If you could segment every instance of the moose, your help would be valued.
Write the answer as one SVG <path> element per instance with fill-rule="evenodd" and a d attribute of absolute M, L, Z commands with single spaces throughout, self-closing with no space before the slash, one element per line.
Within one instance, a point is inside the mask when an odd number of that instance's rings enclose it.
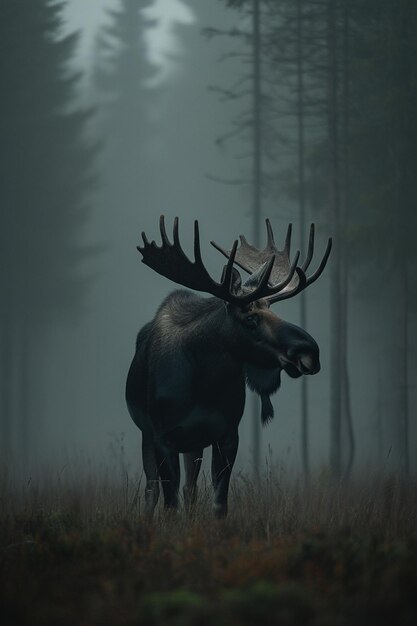
<path fill-rule="evenodd" d="M 314 225 L 311 226 L 306 258 L 299 266 L 299 251 L 290 263 L 291 224 L 289 225 L 283 251 L 276 248 L 270 221 L 266 219 L 267 243 L 263 250 L 250 245 L 242 234 L 229 251 L 212 242 L 210 243 L 228 259 L 219 283 L 212 278 L 202 261 L 198 221 L 194 222 L 194 262 L 186 255 L 180 243 L 178 217 L 174 221 L 172 243 L 168 238 L 163 215 L 160 220 L 161 246 L 142 233 L 143 246 L 138 248 L 144 264 L 177 284 L 213 296 L 207 298 L 183 289 L 176 290 L 165 298 L 152 320 L 138 332 L 135 354 L 127 376 L 126 399 L 131 418 L 142 432 L 142 456 L 146 479 L 145 512 L 151 516 L 158 501 L 160 481 L 163 489 L 165 509 L 178 509 L 180 474 L 179 452 L 183 454 L 185 471 L 184 502 L 187 509 L 195 502 L 198 478 L 204 448 L 212 446 L 211 474 L 214 491 L 214 514 L 218 517 L 226 517 L 230 477 L 238 449 L 238 427 L 244 411 L 246 384 L 261 397 L 261 423 L 267 424 L 274 416 L 270 396 L 280 388 L 282 369 L 292 378 L 315 374 L 320 371 L 319 348 L 315 340 L 303 329 L 285 321 L 271 311 L 270 306 L 276 302 L 293 297 L 317 280 L 325 268 L 332 246 L 331 238 L 317 270 L 308 277 L 306 273 L 314 253 Z M 250 275 L 244 283 L 235 264 Z"/>

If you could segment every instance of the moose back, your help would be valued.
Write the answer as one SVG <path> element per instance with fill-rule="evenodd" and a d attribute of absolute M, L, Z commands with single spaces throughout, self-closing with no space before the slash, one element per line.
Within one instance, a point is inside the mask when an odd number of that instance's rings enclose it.
<path fill-rule="evenodd" d="M 161 480 L 165 508 L 177 508 L 180 479 L 179 453 L 183 453 L 186 476 L 184 498 L 187 508 L 195 501 L 197 489 L 196 485 L 204 448 L 212 445 L 212 480 L 214 491 L 214 512 L 219 517 L 226 516 L 229 482 L 238 447 L 238 427 L 244 411 L 246 384 L 261 397 L 261 419 L 265 425 L 273 416 L 273 408 L 269 397 L 280 388 L 282 369 L 293 378 L 317 373 L 320 369 L 319 348 L 315 340 L 304 330 L 279 318 L 269 307 L 275 302 L 295 296 L 318 278 L 326 265 L 331 249 L 331 238 L 316 272 L 306 276 L 314 251 L 314 224 L 311 228 L 306 260 L 299 266 L 299 252 L 290 263 L 291 224 L 288 228 L 284 249 L 279 251 L 275 245 L 270 221 L 266 219 L 267 241 L 265 249 L 260 250 L 248 244 L 242 235 L 229 251 L 211 242 L 227 259 L 220 282 L 215 281 L 206 270 L 201 257 L 198 223 L 194 222 L 194 262 L 187 257 L 180 245 L 177 217 L 174 222 L 172 243 L 168 238 L 163 216 L 160 220 L 161 245 L 149 241 L 143 232 L 143 246 L 139 248 L 144 264 L 177 284 L 212 295 L 208 298 L 183 289 L 174 291 L 162 303 L 153 320 L 144 326 L 137 336 L 136 349 L 126 382 L 126 400 L 131 417 L 142 432 L 142 452 L 146 483 L 145 502 L 146 512 L 151 515 L 158 500 Z M 243 283 L 236 264 L 250 275 Z"/>

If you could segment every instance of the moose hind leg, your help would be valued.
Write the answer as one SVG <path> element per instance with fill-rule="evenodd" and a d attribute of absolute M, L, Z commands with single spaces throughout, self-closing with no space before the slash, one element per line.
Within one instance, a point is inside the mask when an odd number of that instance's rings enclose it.
<path fill-rule="evenodd" d="M 212 480 L 214 491 L 214 512 L 217 518 L 221 518 L 227 515 L 229 485 L 232 470 L 237 454 L 239 439 L 237 429 L 233 434 L 221 441 L 215 443 L 212 447 Z"/>
<path fill-rule="evenodd" d="M 183 454 L 184 464 L 186 477 L 186 481 L 183 489 L 184 503 L 186 510 L 189 511 L 195 503 L 198 491 L 197 485 L 197 481 L 202 462 L 203 453 L 203 449 L 200 449 L 194 452 Z"/>
<path fill-rule="evenodd" d="M 143 465 L 146 478 L 145 497 L 145 514 L 150 517 L 152 516 L 158 500 L 160 491 L 159 484 L 159 479 L 158 466 L 153 442 L 151 438 L 146 437 L 143 434 L 142 441 L 142 453 Z"/>

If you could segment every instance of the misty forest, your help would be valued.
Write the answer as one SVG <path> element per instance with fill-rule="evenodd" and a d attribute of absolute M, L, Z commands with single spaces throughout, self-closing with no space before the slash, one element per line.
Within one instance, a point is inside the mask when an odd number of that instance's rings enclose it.
<path fill-rule="evenodd" d="M 1 158 L 0 469 L 0 622 L 6 624 L 237 625 L 414 624 L 417 617 L 417 338 L 414 332 L 417 312 L 417 2 L 408 0 L 4 0 L 0 4 Z M 235 464 L 217 438 L 186 449 L 197 486 L 189 489 L 185 454 L 178 485 L 166 468 L 177 468 L 169 447 L 141 448 L 149 433 L 138 410 L 126 405 L 125 386 L 138 332 L 159 313 L 161 334 L 146 344 L 147 365 L 127 387 L 127 402 L 146 379 L 146 403 L 155 379 L 194 411 L 196 383 L 184 388 L 179 332 L 167 323 L 168 314 L 182 317 L 184 340 L 193 324 L 189 293 L 158 307 L 172 291 L 188 287 L 207 300 L 197 305 L 229 316 L 227 322 L 200 324 L 199 364 L 213 404 L 235 408 L 233 375 L 226 364 L 231 310 L 236 324 L 261 324 L 286 330 L 285 342 L 301 336 L 313 352 L 293 360 L 280 352 L 278 383 L 265 394 L 268 375 L 251 374 L 252 343 L 240 367 L 248 383 Z M 197 219 L 204 267 L 196 284 L 199 249 L 194 239 Z M 286 244 L 288 224 L 293 224 L 290 253 Z M 275 297 L 273 284 L 288 279 Z M 157 472 L 149 478 L 149 454 Z M 226 480 L 225 503 L 217 500 Z M 233 330 L 239 351 L 245 341 Z"/>

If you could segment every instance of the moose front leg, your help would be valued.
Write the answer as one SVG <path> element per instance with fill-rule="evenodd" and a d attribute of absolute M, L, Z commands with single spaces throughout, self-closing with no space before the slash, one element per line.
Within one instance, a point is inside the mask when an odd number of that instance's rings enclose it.
<path fill-rule="evenodd" d="M 186 480 L 183 490 L 185 509 L 189 512 L 191 507 L 194 505 L 196 500 L 198 491 L 197 486 L 197 481 L 202 462 L 203 453 L 203 449 L 200 449 L 194 452 L 183 454 Z"/>
<path fill-rule="evenodd" d="M 217 518 L 224 518 L 227 514 L 227 503 L 230 478 L 232 470 L 236 457 L 239 439 L 237 429 L 233 434 L 221 441 L 215 443 L 212 447 L 212 482 L 214 490 L 214 512 Z"/>
<path fill-rule="evenodd" d="M 178 509 L 178 497 L 180 481 L 180 473 L 179 456 L 178 452 L 174 451 L 167 446 L 158 444 L 157 449 L 157 455 L 158 469 L 161 480 L 164 497 L 164 505 L 165 509 Z"/>
<path fill-rule="evenodd" d="M 142 457 L 144 470 L 146 478 L 145 497 L 145 514 L 151 518 L 159 497 L 159 477 L 158 468 L 154 445 L 152 436 L 143 434 L 142 439 Z"/>

